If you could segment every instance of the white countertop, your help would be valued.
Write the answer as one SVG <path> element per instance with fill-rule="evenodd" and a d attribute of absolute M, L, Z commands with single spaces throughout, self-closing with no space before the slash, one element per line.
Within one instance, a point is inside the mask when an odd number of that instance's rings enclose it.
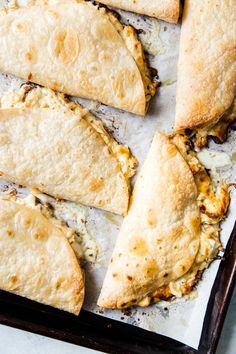
<path fill-rule="evenodd" d="M 24 354 L 28 353 L 33 354 L 89 354 L 98 353 L 98 352 L 88 349 L 67 343 L 37 335 L 31 333 L 0 325 L 0 354 Z M 236 354 L 236 291 L 235 291 L 230 305 L 220 341 L 217 352 L 217 354 Z"/>

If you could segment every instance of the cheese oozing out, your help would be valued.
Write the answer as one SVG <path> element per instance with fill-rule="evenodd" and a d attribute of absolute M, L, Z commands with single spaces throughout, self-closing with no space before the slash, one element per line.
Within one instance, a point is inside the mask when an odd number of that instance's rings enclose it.
<path fill-rule="evenodd" d="M 140 301 L 137 305 L 145 307 L 149 305 L 152 302 L 158 302 L 162 300 L 166 300 L 186 295 L 190 295 L 193 288 L 201 278 L 203 272 L 217 256 L 222 247 L 220 239 L 220 222 L 225 218 L 229 204 L 229 185 L 222 183 L 216 187 L 215 187 L 210 177 L 205 168 L 199 160 L 196 153 L 192 148 L 192 145 L 188 137 L 179 134 L 175 134 L 168 137 L 177 148 L 189 166 L 193 174 L 198 192 L 197 202 L 201 213 L 201 223 L 200 246 L 194 262 L 189 270 L 182 276 L 178 279 L 156 290 L 154 293 L 150 294 Z M 130 306 L 131 304 L 126 305 L 126 307 Z"/>

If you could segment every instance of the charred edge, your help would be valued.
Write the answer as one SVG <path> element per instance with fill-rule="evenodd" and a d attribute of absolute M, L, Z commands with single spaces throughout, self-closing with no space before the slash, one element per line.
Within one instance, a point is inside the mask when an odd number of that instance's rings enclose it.
<path fill-rule="evenodd" d="M 98 9 L 103 8 L 107 11 L 109 11 L 111 13 L 119 20 L 121 19 L 121 17 L 119 13 L 113 9 L 112 9 L 104 4 L 102 4 L 96 1 L 90 0 L 86 0 L 84 1 L 90 3 L 98 8 Z"/>

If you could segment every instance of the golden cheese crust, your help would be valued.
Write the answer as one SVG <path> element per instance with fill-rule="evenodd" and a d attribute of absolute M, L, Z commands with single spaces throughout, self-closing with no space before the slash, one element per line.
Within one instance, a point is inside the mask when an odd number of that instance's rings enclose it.
<path fill-rule="evenodd" d="M 217 0 L 187 0 L 185 3 L 181 32 L 180 49 L 178 68 L 175 127 L 176 131 L 187 128 L 197 128 L 217 123 L 224 114 L 232 105 L 236 94 L 236 21 L 235 0 L 227 0 L 223 1 Z"/>
<path fill-rule="evenodd" d="M 84 277 L 75 255 L 64 233 L 39 212 L 20 204 L 13 200 L 7 200 L 0 198 L 0 257 L 1 261 L 0 274 L 0 288 L 2 289 L 38 302 L 52 306 L 75 314 L 79 314 L 84 298 Z"/>
<path fill-rule="evenodd" d="M 0 12 L 0 36 L 1 40 L 0 53 L 0 70 L 7 72 L 47 87 L 70 95 L 77 96 L 99 101 L 105 104 L 141 115 L 145 115 L 150 99 L 155 93 L 157 84 L 153 82 L 145 61 L 142 47 L 133 30 L 130 26 L 123 26 L 112 14 L 105 10 L 86 2 L 60 1 L 58 5 L 48 1 L 43 5 L 36 1 L 34 6 L 17 7 Z"/>

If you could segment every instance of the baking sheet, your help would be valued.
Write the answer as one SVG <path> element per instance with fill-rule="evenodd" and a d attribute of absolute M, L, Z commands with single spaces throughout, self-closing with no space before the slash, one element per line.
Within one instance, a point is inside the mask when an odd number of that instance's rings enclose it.
<path fill-rule="evenodd" d="M 180 341 L 194 348 L 198 347 L 208 300 L 210 293 L 219 265 L 219 261 L 215 261 L 205 273 L 191 300 L 183 299 L 172 302 L 162 302 L 146 309 L 140 308 L 129 310 L 124 313 L 113 310 L 100 311 L 96 304 L 110 257 L 122 222 L 122 217 L 91 208 L 83 207 L 83 214 L 87 221 L 86 227 L 96 246 L 97 259 L 85 264 L 86 280 L 86 300 L 83 308 L 91 312 L 114 319 L 158 333 Z M 119 11 L 124 22 L 132 24 L 135 28 L 144 30 L 140 35 L 146 50 L 149 52 L 149 57 L 151 66 L 158 69 L 160 78 L 163 83 L 157 95 L 152 101 L 148 115 L 143 118 L 101 105 L 89 102 L 81 99 L 76 99 L 80 103 L 89 108 L 102 119 L 118 141 L 129 146 L 141 165 L 145 158 L 155 131 L 168 132 L 172 131 L 175 109 L 176 73 L 180 30 L 180 26 L 172 25 L 150 18 Z M 235 181 L 236 169 L 234 162 L 236 158 L 236 132 L 232 131 L 226 144 L 219 146 L 212 143 L 202 156 L 203 160 L 209 163 L 209 148 L 212 152 L 210 156 L 210 166 L 215 179 L 222 177 L 231 182 Z M 222 231 L 221 238 L 225 247 L 232 230 L 235 219 L 236 203 L 236 193 L 232 190 L 231 197 L 231 204 L 227 220 L 222 223 Z M 0 94 L 17 89 L 22 82 L 9 75 L 0 74 Z M 66 205 L 68 210 L 67 217 L 76 224 L 78 220 L 72 219 L 70 206 Z M 13 187 L 2 182 L 6 192 Z M 220 157 L 215 151 L 220 151 L 226 153 Z M 86 232 L 81 231 L 81 238 L 86 237 Z M 81 215 L 81 208 L 78 208 L 78 215 Z"/>

